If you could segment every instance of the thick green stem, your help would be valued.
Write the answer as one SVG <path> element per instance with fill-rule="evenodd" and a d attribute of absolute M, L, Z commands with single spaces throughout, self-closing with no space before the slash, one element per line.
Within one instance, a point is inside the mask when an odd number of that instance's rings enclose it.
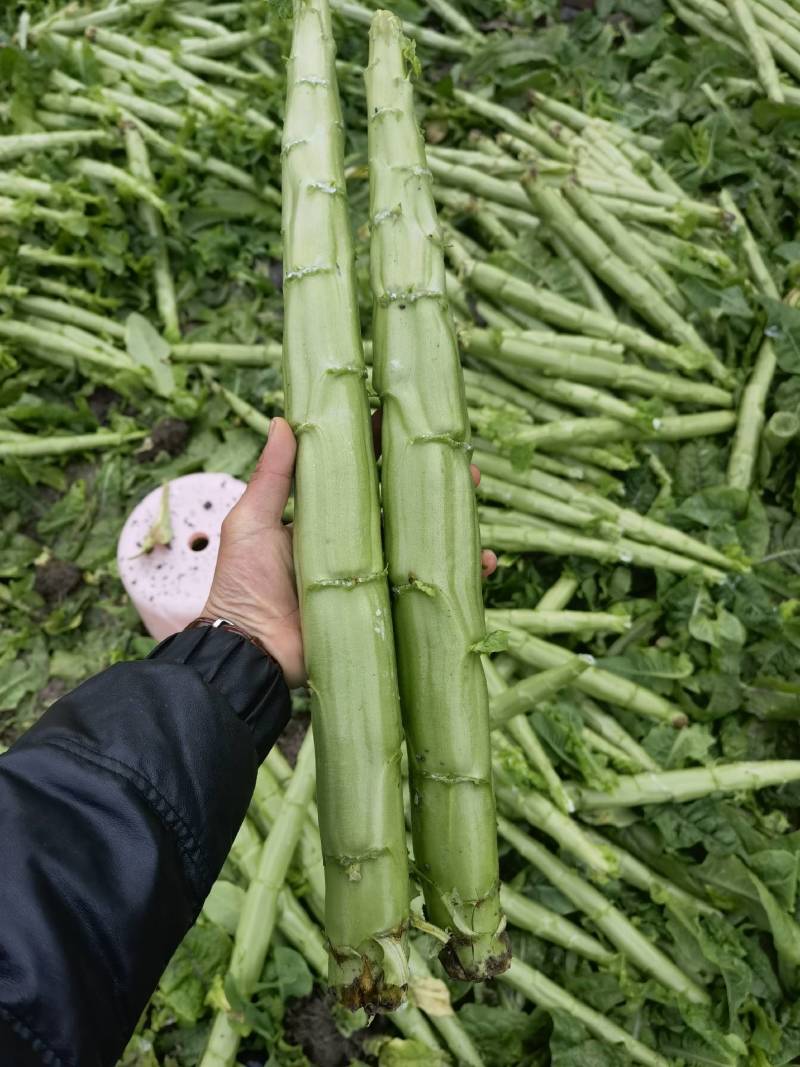
<path fill-rule="evenodd" d="M 637 263 L 638 270 L 617 255 L 603 239 L 609 232 L 608 226 L 598 227 L 596 215 L 605 220 L 606 214 L 598 210 L 592 211 L 592 197 L 576 186 L 571 189 L 571 197 L 576 199 L 582 210 L 593 216 L 591 225 L 584 221 L 570 203 L 558 190 L 549 187 L 540 180 L 526 177 L 522 184 L 539 214 L 561 237 L 594 273 L 662 333 L 679 345 L 686 346 L 688 353 L 695 358 L 694 369 L 707 368 L 718 377 L 726 378 L 727 372 L 694 329 L 648 280 Z"/>
<path fill-rule="evenodd" d="M 157 306 L 164 330 L 164 336 L 171 344 L 179 341 L 181 333 L 175 289 L 161 217 L 151 202 L 145 201 L 138 206 L 143 229 L 152 243 L 153 275 Z M 148 188 L 152 188 L 154 183 L 146 145 L 137 127 L 129 123 L 124 126 L 125 140 L 129 165 L 134 178 Z"/>
<path fill-rule="evenodd" d="M 539 972 L 518 960 L 513 960 L 511 968 L 501 979 L 539 1007 L 551 1012 L 561 1012 L 574 1018 L 584 1025 L 588 1030 L 603 1041 L 623 1049 L 632 1062 L 649 1067 L 670 1067 L 669 1061 L 634 1038 L 628 1032 L 609 1020 L 607 1016 L 596 1011 L 577 999 Z"/>
<path fill-rule="evenodd" d="M 659 695 L 620 676 L 590 665 L 575 681 L 575 687 L 590 696 L 654 720 L 667 722 L 676 727 L 686 726 L 687 718 L 683 711 Z M 578 657 L 567 650 L 514 628 L 509 628 L 509 649 L 514 656 L 537 669 L 545 669 L 563 665 Z"/>
<path fill-rule="evenodd" d="M 461 340 L 466 350 L 477 355 L 505 361 L 567 379 L 639 393 L 648 397 L 657 396 L 679 402 L 727 407 L 733 402 L 729 392 L 717 386 L 693 381 L 675 374 L 661 373 L 631 364 L 613 362 L 594 356 L 586 356 L 579 353 L 561 353 L 559 359 L 555 359 L 553 353 L 532 341 L 526 333 L 470 329 L 461 333 Z"/>
<path fill-rule="evenodd" d="M 621 953 L 637 966 L 677 993 L 694 1003 L 709 1004 L 709 995 L 687 976 L 609 900 L 598 890 L 544 847 L 503 817 L 498 817 L 499 833 L 530 863 L 535 867 L 577 907 L 581 910 Z"/>
<path fill-rule="evenodd" d="M 480 581 L 480 547 L 468 447 L 469 427 L 454 328 L 446 300 L 444 260 L 423 144 L 414 118 L 413 91 L 405 70 L 404 43 L 400 21 L 387 12 L 378 12 L 371 23 L 369 64 L 366 74 L 369 126 L 371 257 L 374 385 L 382 401 L 382 486 L 387 560 L 393 592 L 399 675 L 413 800 L 411 811 L 415 858 L 422 877 L 428 915 L 452 938 L 441 958 L 452 975 L 478 981 L 495 975 L 507 967 L 507 946 L 499 904 L 499 880 L 490 748 L 488 700 L 479 657 L 472 649 L 485 632 Z"/>
<path fill-rule="evenodd" d="M 247 891 L 239 921 L 228 971 L 228 980 L 234 983 L 239 994 L 246 998 L 252 994 L 263 968 L 277 918 L 279 898 L 306 816 L 306 809 L 313 796 L 315 783 L 313 738 L 310 732 L 303 742 L 295 771 L 288 785 L 279 816 L 275 821 L 261 851 L 257 873 Z M 241 1036 L 234 1026 L 227 1012 L 221 1011 L 216 1015 L 200 1067 L 231 1067 L 236 1056 Z"/>
<path fill-rule="evenodd" d="M 547 698 L 547 694 L 535 693 L 537 686 L 528 687 L 522 700 L 514 700 L 520 696 L 516 686 L 509 689 L 496 667 L 487 656 L 482 661 L 491 700 L 493 727 L 504 724 L 507 731 L 520 746 L 533 767 L 542 775 L 550 795 L 561 812 L 570 813 L 574 808 L 549 758 L 524 713 L 532 709 L 531 701 Z M 539 689 L 546 690 L 562 684 L 560 678 L 554 681 L 552 672 L 545 685 Z M 504 703 L 506 696 L 509 692 L 513 692 L 512 700 Z M 573 671 L 570 680 L 579 672 Z M 493 738 L 499 732 L 495 728 Z"/>
<path fill-rule="evenodd" d="M 515 926 L 595 962 L 603 964 L 612 962 L 615 955 L 600 942 L 571 921 L 531 900 L 504 884 L 501 888 L 501 903 L 510 922 Z"/>
<path fill-rule="evenodd" d="M 800 761 L 786 760 L 766 760 L 759 762 L 746 762 L 723 764 L 715 766 L 621 776 L 609 791 L 599 791 L 573 786 L 571 791 L 579 810 L 591 810 L 665 803 L 680 803 L 717 793 L 743 792 L 800 781 Z"/>
<path fill-rule="evenodd" d="M 484 476 L 492 476 L 501 486 L 507 482 L 539 492 L 561 503 L 562 507 L 568 505 L 591 512 L 596 518 L 606 519 L 632 538 L 726 569 L 736 569 L 737 564 L 719 551 L 688 535 L 630 509 L 624 508 L 591 489 L 580 488 L 563 479 L 532 468 L 520 471 L 508 460 L 496 454 L 476 449 L 474 459 Z M 540 514 L 533 511 L 532 502 L 525 497 L 514 496 L 507 501 L 520 510 Z"/>
<path fill-rule="evenodd" d="M 627 615 L 612 614 L 607 612 L 559 611 L 545 610 L 538 606 L 534 609 L 501 609 L 487 610 L 486 615 L 488 627 L 502 629 L 507 625 L 516 627 L 530 633 L 543 636 L 559 633 L 577 633 L 586 636 L 598 633 L 625 633 L 631 626 L 631 617 Z"/>
<path fill-rule="evenodd" d="M 283 141 L 284 331 L 284 375 L 287 416 L 298 437 L 294 539 L 306 659 L 312 695 L 312 715 L 317 743 L 320 828 L 326 868 L 326 931 L 331 947 L 330 983 L 348 1006 L 393 1009 L 402 1001 L 407 980 L 408 874 L 400 769 L 402 734 L 390 606 L 384 566 L 375 465 L 355 288 L 351 232 L 345 196 L 342 119 L 336 82 L 334 44 L 327 0 L 296 0 Z M 336 537 L 321 536 L 321 531 L 336 529 Z"/>
<path fill-rule="evenodd" d="M 697 363 L 683 349 L 664 343 L 642 330 L 570 301 L 547 290 L 539 288 L 496 267 L 461 255 L 455 243 L 450 243 L 448 250 L 471 286 L 479 291 L 530 313 L 563 329 L 585 333 L 589 335 L 620 343 L 643 355 L 659 359 L 665 364 L 693 370 Z"/>

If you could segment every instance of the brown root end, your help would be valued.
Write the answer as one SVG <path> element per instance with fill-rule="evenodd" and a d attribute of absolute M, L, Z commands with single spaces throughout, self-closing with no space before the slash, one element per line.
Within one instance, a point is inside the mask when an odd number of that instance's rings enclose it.
<path fill-rule="evenodd" d="M 453 936 L 438 957 L 450 978 L 468 982 L 480 982 L 492 979 L 504 973 L 510 965 L 512 956 L 510 942 L 507 932 L 504 931 L 497 935 L 496 939 L 502 947 L 502 951 L 483 960 L 475 967 L 465 967 L 464 962 L 459 956 L 458 951 L 468 947 L 471 943 L 467 938 Z"/>
<path fill-rule="evenodd" d="M 382 982 L 380 974 L 376 975 L 373 971 L 368 958 L 364 957 L 361 973 L 348 985 L 339 988 L 338 993 L 341 1004 L 350 1011 L 356 1011 L 363 1008 L 369 1016 L 395 1011 L 404 1003 L 407 986 L 386 985 Z"/>

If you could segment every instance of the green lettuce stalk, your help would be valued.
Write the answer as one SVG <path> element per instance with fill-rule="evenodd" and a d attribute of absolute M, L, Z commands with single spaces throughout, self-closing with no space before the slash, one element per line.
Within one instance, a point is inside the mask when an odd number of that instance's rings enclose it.
<path fill-rule="evenodd" d="M 331 952 L 330 982 L 347 1007 L 389 1011 L 401 1003 L 407 982 L 408 873 L 400 768 L 402 736 L 390 605 L 383 558 L 377 484 L 353 271 L 353 251 L 344 180 L 342 120 L 335 73 L 335 52 L 327 0 L 296 0 L 283 143 L 284 329 L 284 376 L 287 416 L 298 438 L 295 516 L 295 556 L 316 743 L 320 830 L 326 871 L 326 930 Z"/>
<path fill-rule="evenodd" d="M 369 121 L 370 202 L 372 226 L 371 271 L 374 304 L 373 381 L 382 402 L 382 480 L 387 558 L 393 590 L 399 676 L 409 760 L 413 846 L 430 919 L 451 934 L 442 959 L 452 976 L 481 981 L 505 970 L 508 952 L 500 901 L 487 691 L 475 645 L 484 636 L 478 527 L 469 464 L 469 429 L 456 338 L 445 295 L 444 257 L 424 149 L 414 117 L 412 87 L 405 70 L 403 26 L 391 13 L 378 12 L 372 20 L 366 81 Z"/>

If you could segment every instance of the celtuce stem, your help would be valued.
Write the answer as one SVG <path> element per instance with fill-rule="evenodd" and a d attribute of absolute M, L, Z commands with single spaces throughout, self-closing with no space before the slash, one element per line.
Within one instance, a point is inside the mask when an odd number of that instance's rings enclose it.
<path fill-rule="evenodd" d="M 649 718 L 670 723 L 677 727 L 686 726 L 687 718 L 683 711 L 659 695 L 620 676 L 590 665 L 575 681 L 575 687 L 590 696 Z M 567 664 L 577 657 L 567 650 L 544 641 L 515 628 L 509 628 L 509 649 L 514 656 L 537 669 L 546 669 Z"/>
<path fill-rule="evenodd" d="M 723 764 L 715 766 L 621 776 L 609 791 L 597 791 L 573 785 L 571 792 L 578 809 L 588 811 L 603 808 L 629 807 L 641 805 L 685 802 L 715 793 L 743 792 L 800 781 L 800 761 L 786 760 L 759 761 Z"/>
<path fill-rule="evenodd" d="M 279 896 L 300 835 L 308 804 L 312 798 L 315 784 L 313 735 L 309 732 L 302 745 L 295 771 L 287 787 L 280 813 L 272 827 L 261 851 L 257 873 L 247 892 L 237 928 L 228 974 L 241 996 L 247 998 L 252 994 L 262 970 L 277 919 Z M 239 1047 L 240 1034 L 226 1012 L 220 1011 L 216 1015 L 200 1067 L 231 1067 Z"/>
<path fill-rule="evenodd" d="M 511 924 L 575 953 L 600 964 L 613 962 L 614 954 L 606 948 L 595 938 L 567 919 L 535 902 L 504 884 L 501 888 L 501 903 Z"/>
<path fill-rule="evenodd" d="M 528 862 L 532 864 L 578 908 L 582 911 L 619 951 L 638 967 L 693 1003 L 709 1004 L 709 995 L 687 976 L 606 897 L 540 844 L 503 817 L 498 817 L 499 832 Z"/>
<path fill-rule="evenodd" d="M 407 980 L 408 875 L 400 770 L 402 734 L 390 606 L 384 567 L 377 487 L 353 269 L 354 262 L 344 180 L 342 120 L 336 82 L 334 44 L 327 0 L 296 0 L 283 141 L 284 331 L 284 377 L 287 416 L 298 436 L 294 538 L 306 660 L 312 694 L 312 716 L 317 744 L 320 829 L 326 868 L 326 931 L 331 950 L 330 984 L 350 1008 L 393 1009 L 402 1001 Z M 336 538 L 319 537 L 334 524 Z"/>
<path fill-rule="evenodd" d="M 480 549 L 468 449 L 469 430 L 454 329 L 446 301 L 444 260 L 423 144 L 414 117 L 412 87 L 406 71 L 401 22 L 388 12 L 377 12 L 370 25 L 370 61 L 366 72 L 369 136 L 374 385 L 382 401 L 382 492 L 387 560 L 392 587 L 401 697 L 409 758 L 412 835 L 429 917 L 451 935 L 441 960 L 453 976 L 475 981 L 492 977 L 506 968 L 508 951 L 499 904 L 499 881 L 490 749 L 488 700 L 479 657 L 471 650 L 484 633 L 480 572 Z M 424 502 L 417 487 L 426 485 Z"/>
<path fill-rule="evenodd" d="M 502 978 L 504 982 L 525 996 L 533 1003 L 546 1010 L 563 1012 L 579 1021 L 598 1038 L 624 1050 L 633 1062 L 648 1067 L 670 1067 L 669 1061 L 633 1037 L 628 1032 L 609 1020 L 606 1016 L 587 1006 L 539 972 L 521 961 L 514 960 L 509 970 Z"/>

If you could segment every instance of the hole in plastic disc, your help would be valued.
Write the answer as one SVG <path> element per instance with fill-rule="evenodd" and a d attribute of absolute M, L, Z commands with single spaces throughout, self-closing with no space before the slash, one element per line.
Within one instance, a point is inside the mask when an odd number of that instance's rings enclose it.
<path fill-rule="evenodd" d="M 206 534 L 196 533 L 190 538 L 189 545 L 192 551 L 198 552 L 203 550 L 209 545 L 209 539 Z"/>

